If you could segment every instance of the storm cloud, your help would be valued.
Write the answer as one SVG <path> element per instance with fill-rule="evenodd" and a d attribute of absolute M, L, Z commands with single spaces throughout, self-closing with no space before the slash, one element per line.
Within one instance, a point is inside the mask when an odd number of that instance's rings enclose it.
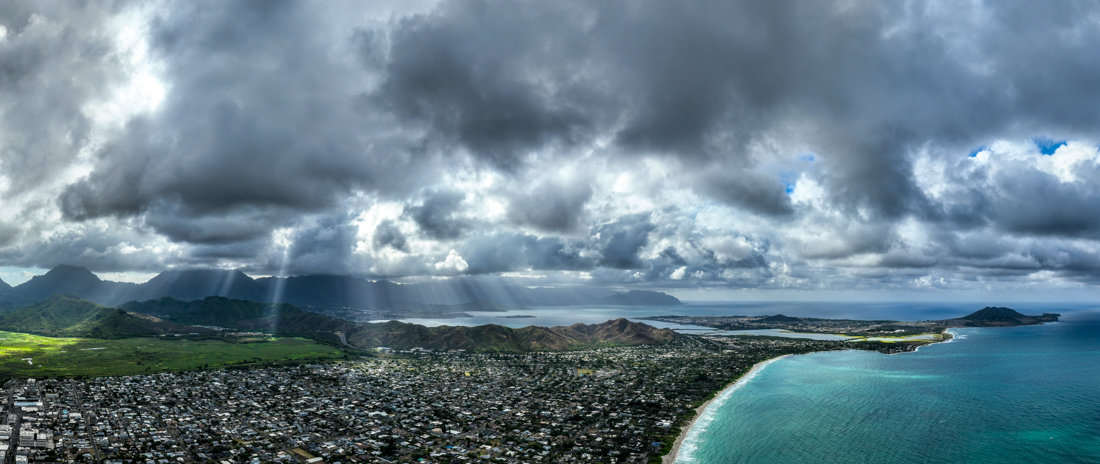
<path fill-rule="evenodd" d="M 0 10 L 0 267 L 41 268 L 66 263 L 114 274 L 199 266 L 243 269 L 254 274 L 346 274 L 400 278 L 505 273 L 552 281 L 677 289 L 886 290 L 1093 288 L 1100 269 L 1100 164 L 1095 131 L 1100 122 L 1100 62 L 1090 58 L 1100 46 L 1099 6 L 1078 2 L 1043 4 L 934 1 L 918 3 L 772 1 L 711 2 L 605 1 L 525 2 L 454 1 L 386 7 L 337 2 L 72 3 L 15 1 Z"/>

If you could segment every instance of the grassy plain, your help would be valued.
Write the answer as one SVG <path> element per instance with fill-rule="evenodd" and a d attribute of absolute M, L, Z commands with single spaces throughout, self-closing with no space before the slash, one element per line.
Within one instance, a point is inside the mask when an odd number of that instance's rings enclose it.
<path fill-rule="evenodd" d="M 133 338 L 109 340 L 78 338 L 59 338 L 0 331 L 0 374 L 23 377 L 59 377 L 138 374 L 190 369 L 205 367 L 211 368 L 250 363 L 342 358 L 345 354 L 336 348 L 300 338 L 274 338 L 243 343 L 230 343 L 218 340 L 193 340 L 170 338 Z"/>

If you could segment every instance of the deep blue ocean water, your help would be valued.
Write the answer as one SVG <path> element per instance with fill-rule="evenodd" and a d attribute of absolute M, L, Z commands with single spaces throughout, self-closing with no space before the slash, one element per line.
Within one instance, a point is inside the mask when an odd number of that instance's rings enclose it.
<path fill-rule="evenodd" d="M 957 340 L 925 347 L 916 352 L 889 356 L 865 351 L 824 352 L 783 358 L 766 366 L 751 379 L 722 394 L 701 417 L 685 441 L 677 462 L 714 463 L 905 463 L 922 462 L 987 463 L 1100 463 L 1100 313 L 1084 309 L 1065 313 L 1061 322 L 1039 326 L 1008 328 L 953 329 Z"/>

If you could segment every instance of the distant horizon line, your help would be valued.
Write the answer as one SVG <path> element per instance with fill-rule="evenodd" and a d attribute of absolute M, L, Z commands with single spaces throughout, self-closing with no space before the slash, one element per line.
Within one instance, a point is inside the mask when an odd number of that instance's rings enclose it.
<path fill-rule="evenodd" d="M 368 276 L 332 273 L 287 275 L 251 274 L 238 268 L 194 267 L 164 270 L 159 272 L 97 272 L 80 265 L 60 264 L 49 269 L 41 268 L 0 267 L 0 280 L 14 288 L 60 267 L 84 269 L 104 281 L 141 285 L 166 272 L 210 271 L 225 272 L 238 271 L 254 280 L 273 277 L 282 278 L 317 276 L 349 277 L 372 282 L 386 281 L 398 285 L 405 285 L 464 278 L 474 279 L 485 278 L 515 279 L 517 285 L 532 288 L 550 288 L 583 287 L 611 289 L 618 291 L 643 290 L 666 293 L 679 299 L 686 304 L 711 305 L 794 304 L 957 304 L 972 303 L 986 305 L 1043 304 L 1096 305 L 1100 310 L 1100 288 L 1062 288 L 1057 299 L 1051 299 L 1050 291 L 1012 289 L 989 292 L 997 295 L 976 294 L 974 290 L 952 289 L 939 289 L 922 291 L 904 290 L 798 289 L 695 287 L 673 287 L 608 284 L 557 282 L 547 282 L 543 284 L 525 283 L 514 277 L 484 274 L 447 276 Z"/>

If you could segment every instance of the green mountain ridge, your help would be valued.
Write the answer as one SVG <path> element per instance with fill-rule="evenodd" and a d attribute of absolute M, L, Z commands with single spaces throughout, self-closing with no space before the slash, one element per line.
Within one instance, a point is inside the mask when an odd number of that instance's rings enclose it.
<path fill-rule="evenodd" d="M 575 324 L 571 326 L 545 327 L 532 326 L 515 329 L 498 325 L 428 327 L 395 321 L 360 324 L 305 311 L 288 304 L 271 304 L 217 297 L 188 301 L 167 298 L 122 304 L 122 308 L 110 308 L 69 295 L 55 295 L 42 301 L 11 313 L 0 315 L 0 330 L 58 337 L 104 338 L 109 339 L 185 333 L 214 334 L 218 330 L 199 326 L 210 326 L 243 331 L 261 331 L 284 336 L 304 336 L 359 349 L 384 346 L 393 348 L 458 349 L 483 352 L 555 351 L 618 345 L 634 345 L 663 343 L 683 336 L 669 329 L 660 329 L 621 318 L 600 324 Z"/>
<path fill-rule="evenodd" d="M 305 311 L 288 304 L 271 304 L 213 296 L 201 300 L 183 301 L 168 297 L 141 302 L 131 301 L 120 306 L 123 310 L 146 314 L 180 324 L 213 326 L 244 330 L 264 330 L 286 334 L 298 334 L 322 331 L 328 332 L 354 329 L 355 324 L 343 320 Z"/>
<path fill-rule="evenodd" d="M 336 332 L 344 333 L 347 344 L 354 348 L 369 348 L 383 346 L 395 348 L 460 349 L 479 351 L 514 352 L 546 350 L 564 350 L 595 346 L 651 344 L 672 340 L 680 335 L 669 329 L 660 329 L 622 319 L 594 325 L 577 324 L 566 327 L 541 327 L 533 326 L 515 329 L 493 324 L 473 327 L 457 326 L 428 327 L 394 321 L 379 323 L 356 324 L 340 319 L 304 311 L 290 304 L 269 304 L 218 297 L 209 297 L 187 302 L 170 298 L 122 304 L 124 310 L 158 317 L 175 323 L 214 326 L 243 330 L 257 330 L 286 335 L 321 335 L 332 343 Z"/>
<path fill-rule="evenodd" d="M 132 314 L 120 309 L 102 306 L 92 302 L 78 299 L 70 295 L 54 295 L 42 301 L 17 311 L 0 315 L 0 330 L 27 333 L 57 337 L 78 337 L 110 339 L 152 335 L 166 333 L 195 331 L 190 328 L 166 322 L 157 318 L 144 315 Z"/>
<path fill-rule="evenodd" d="M 683 336 L 669 329 L 658 329 L 648 325 L 621 318 L 598 324 L 575 324 L 571 326 L 542 327 L 530 326 L 516 329 L 493 324 L 472 327 L 460 326 L 448 326 L 428 327 L 394 321 L 364 324 L 355 331 L 347 334 L 347 341 L 350 345 L 362 348 L 383 346 L 398 349 L 421 348 L 437 350 L 452 350 L 457 349 L 494 352 L 557 351 L 616 345 L 660 344 Z"/>

